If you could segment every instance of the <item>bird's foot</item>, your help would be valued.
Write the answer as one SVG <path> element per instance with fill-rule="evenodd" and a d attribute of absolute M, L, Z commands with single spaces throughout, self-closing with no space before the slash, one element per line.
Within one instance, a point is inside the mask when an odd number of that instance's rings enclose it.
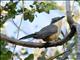
<path fill-rule="evenodd" d="M 44 46 L 46 48 L 49 46 L 50 42 L 49 41 L 45 43 Z"/>

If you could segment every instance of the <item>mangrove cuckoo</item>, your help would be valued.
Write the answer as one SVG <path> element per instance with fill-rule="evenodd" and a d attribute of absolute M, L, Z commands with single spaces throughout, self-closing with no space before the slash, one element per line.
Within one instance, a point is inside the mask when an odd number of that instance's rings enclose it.
<path fill-rule="evenodd" d="M 61 19 L 65 17 L 66 16 L 61 16 L 63 17 L 56 17 L 52 19 L 51 23 L 47 26 L 43 28 L 38 32 L 36 32 L 32 34 L 25 36 L 19 39 L 19 40 L 23 39 L 32 38 L 30 37 L 37 39 L 44 39 L 42 40 L 48 42 L 51 41 L 55 40 L 53 41 L 57 40 L 60 33 L 61 28 L 62 24 L 62 23 Z M 60 20 L 60 21 L 59 22 L 59 20 Z"/>

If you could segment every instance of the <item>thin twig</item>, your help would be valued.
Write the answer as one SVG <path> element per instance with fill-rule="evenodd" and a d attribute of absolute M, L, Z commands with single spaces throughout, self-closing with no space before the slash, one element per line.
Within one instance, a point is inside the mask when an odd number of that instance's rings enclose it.
<path fill-rule="evenodd" d="M 24 34 L 29 34 L 27 33 L 23 30 L 17 26 L 17 24 L 13 21 L 15 20 L 10 21 L 13 23 L 15 27 L 22 31 Z"/>
<path fill-rule="evenodd" d="M 16 37 L 18 40 L 20 29 L 22 22 L 22 21 L 24 14 L 23 15 L 20 22 L 18 29 L 17 27 L 18 31 L 17 29 L 17 35 Z M 22 0 L 23 11 L 24 13 L 24 0 Z M 15 44 L 13 51 L 14 53 L 16 46 Z M 12 20 L 13 20 L 13 19 L 12 18 Z"/>
<path fill-rule="evenodd" d="M 71 51 L 73 49 L 69 49 L 73 47 L 74 47 L 75 43 L 71 43 L 70 46 L 70 48 L 67 48 L 65 52 L 64 50 L 64 52 L 59 54 L 60 55 L 53 56 L 47 59 L 48 60 L 52 60 L 63 55 L 63 57 L 64 57 L 68 56 L 70 54 L 68 54 L 67 53 Z M 68 55 L 65 56 L 65 55 L 66 54 Z M 61 56 L 60 60 L 62 58 Z"/>

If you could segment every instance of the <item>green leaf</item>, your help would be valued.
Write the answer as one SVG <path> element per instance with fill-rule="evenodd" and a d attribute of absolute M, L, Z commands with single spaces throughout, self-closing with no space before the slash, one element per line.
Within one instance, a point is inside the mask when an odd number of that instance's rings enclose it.
<path fill-rule="evenodd" d="M 54 9 L 57 8 L 56 5 L 56 3 L 52 2 L 36 2 L 35 7 L 36 5 L 36 11 L 40 13 L 43 12 L 45 12 L 49 14 L 49 11 Z"/>
<path fill-rule="evenodd" d="M 2 40 L 0 42 L 0 48 L 3 47 L 5 47 L 7 44 L 8 43 Z"/>
<path fill-rule="evenodd" d="M 33 5 L 30 5 L 31 8 L 33 8 Z"/>
<path fill-rule="evenodd" d="M 34 9 L 33 11 L 26 9 L 25 8 L 24 19 L 25 20 L 29 19 L 30 22 L 33 22 L 34 18 L 34 11 L 35 13 Z"/>
<path fill-rule="evenodd" d="M 3 9 L 2 8 L 0 5 L 0 13 L 1 13 Z"/>
<path fill-rule="evenodd" d="M 37 5 L 39 3 L 36 1 L 34 1 L 33 5 Z"/>
<path fill-rule="evenodd" d="M 34 56 L 35 55 L 31 54 L 29 56 L 24 59 L 25 60 L 34 60 Z"/>
<path fill-rule="evenodd" d="M 34 15 L 31 15 L 29 19 L 30 22 L 33 22 L 34 18 Z"/>
<path fill-rule="evenodd" d="M 28 54 L 28 53 L 25 48 L 22 48 L 21 51 L 22 56 L 23 55 Z"/>
<path fill-rule="evenodd" d="M 56 56 L 60 54 L 61 53 L 57 50 L 56 49 L 55 56 Z"/>
<path fill-rule="evenodd" d="M 0 60 L 7 60 L 11 59 L 12 55 L 12 52 L 5 48 L 2 50 L 0 50 L 0 54 L 1 52 L 0 56 Z"/>
<path fill-rule="evenodd" d="M 12 2 L 10 2 L 5 5 L 9 8 L 7 9 L 15 9 L 16 7 L 16 3 Z"/>

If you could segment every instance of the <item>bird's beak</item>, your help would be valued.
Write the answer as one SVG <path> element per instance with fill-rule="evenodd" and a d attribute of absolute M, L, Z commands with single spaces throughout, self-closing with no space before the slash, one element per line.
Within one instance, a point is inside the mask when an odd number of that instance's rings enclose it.
<path fill-rule="evenodd" d="M 59 20 L 65 17 L 66 16 L 62 16 L 62 18 L 61 16 Z"/>
<path fill-rule="evenodd" d="M 60 20 L 64 18 L 66 16 L 61 16 L 63 17 L 57 17 L 53 18 L 51 24 L 55 23 Z"/>

